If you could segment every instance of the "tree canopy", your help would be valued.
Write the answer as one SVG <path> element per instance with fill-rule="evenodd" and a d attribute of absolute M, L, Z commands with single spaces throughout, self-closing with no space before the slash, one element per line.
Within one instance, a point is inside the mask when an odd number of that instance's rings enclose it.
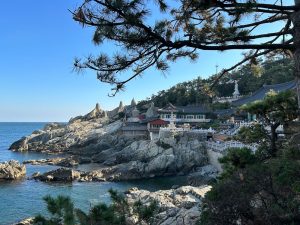
<path fill-rule="evenodd" d="M 249 49 L 243 60 L 232 67 L 222 71 L 220 76 L 242 64 L 250 60 L 252 64 L 256 65 L 256 57 L 278 51 L 291 55 L 295 53 L 299 42 L 297 25 L 299 21 L 297 14 L 299 7 L 297 0 L 295 5 L 288 5 L 282 1 L 238 0 L 202 0 L 198 1 L 190 0 L 174 1 L 156 0 L 152 1 L 138 0 L 84 0 L 82 4 L 72 12 L 73 18 L 84 26 L 90 26 L 95 28 L 93 39 L 94 43 L 98 45 L 106 41 L 111 41 L 123 50 L 111 56 L 103 52 L 98 56 L 91 56 L 83 60 L 75 59 L 75 67 L 80 70 L 88 68 L 96 71 L 98 80 L 115 85 L 114 91 L 122 89 L 127 82 L 140 75 L 149 68 L 154 66 L 159 70 L 164 71 L 168 70 L 168 63 L 181 58 L 188 58 L 196 61 L 200 50 L 214 50 L 219 51 L 239 49 Z M 151 13 L 159 8 L 162 17 L 153 23 Z M 276 30 L 271 32 L 263 27 L 276 25 Z M 119 74 L 131 70 L 131 76 L 125 77 Z M 155 2 L 157 7 L 152 7 Z"/>
<path fill-rule="evenodd" d="M 297 100 L 295 95 L 293 91 L 288 91 L 284 92 L 279 93 L 273 92 L 268 93 L 266 97 L 262 100 L 253 102 L 248 104 L 241 107 L 241 109 L 252 114 L 256 114 L 263 125 L 270 126 L 271 133 L 270 137 L 271 143 L 270 152 L 273 156 L 276 152 L 276 145 L 277 135 L 276 130 L 279 125 L 285 125 L 288 121 L 292 121 L 293 119 L 297 118 Z"/>

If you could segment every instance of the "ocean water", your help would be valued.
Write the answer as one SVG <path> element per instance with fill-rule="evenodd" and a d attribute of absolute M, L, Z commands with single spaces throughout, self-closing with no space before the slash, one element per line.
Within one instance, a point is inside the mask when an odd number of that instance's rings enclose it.
<path fill-rule="evenodd" d="M 185 177 L 170 177 L 166 178 L 158 178 L 127 182 L 97 182 L 81 183 L 77 182 L 69 183 L 46 183 L 25 179 L 17 181 L 0 181 L 0 225 L 8 225 L 21 219 L 25 218 L 46 212 L 45 205 L 42 199 L 45 195 L 49 194 L 53 196 L 60 195 L 65 195 L 69 196 L 73 199 L 75 206 L 87 211 L 91 206 L 100 202 L 109 202 L 109 196 L 107 192 L 110 188 L 121 191 L 124 191 L 131 187 L 137 187 L 152 191 L 162 189 L 167 189 L 176 184 L 183 184 L 187 181 Z M 21 162 L 30 159 L 39 159 L 53 157 L 55 156 L 32 152 L 24 153 L 13 152 L 7 149 L 13 142 L 37 129 L 41 129 L 46 123 L 0 123 L 0 162 L 7 161 L 11 159 L 15 159 Z M 55 166 L 38 166 L 26 165 L 27 169 L 27 177 L 36 172 L 44 172 L 55 169 Z M 86 166 L 81 169 L 87 169 L 90 167 Z M 95 165 L 90 166 L 95 167 Z"/>

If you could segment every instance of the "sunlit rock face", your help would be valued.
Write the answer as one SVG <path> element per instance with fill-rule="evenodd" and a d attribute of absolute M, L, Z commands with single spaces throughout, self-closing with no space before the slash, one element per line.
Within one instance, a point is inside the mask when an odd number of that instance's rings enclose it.
<path fill-rule="evenodd" d="M 23 178 L 26 174 L 26 169 L 25 165 L 20 164 L 19 162 L 15 160 L 11 160 L 11 161 L 0 163 L 0 180 L 14 180 Z"/>
<path fill-rule="evenodd" d="M 150 192 L 145 190 L 141 190 L 134 188 L 129 189 L 126 193 L 126 198 L 131 208 L 135 204 L 133 203 L 140 201 L 144 205 L 150 205 L 153 201 L 157 202 L 158 207 L 157 211 L 153 217 L 151 224 L 160 225 L 195 225 L 200 218 L 202 201 L 205 195 L 211 188 L 211 186 L 194 187 L 190 186 L 184 186 L 176 189 L 166 190 L 161 190 L 154 192 Z M 137 225 L 138 224 L 149 224 L 138 221 L 136 215 L 131 215 L 128 219 L 129 224 Z"/>
<path fill-rule="evenodd" d="M 149 140 L 147 136 L 128 136 L 123 133 L 124 120 L 111 117 L 112 111 L 105 113 L 98 104 L 93 110 L 84 116 L 80 116 L 72 119 L 66 124 L 51 123 L 46 125 L 42 130 L 35 131 L 30 135 L 25 137 L 11 145 L 10 149 L 17 151 L 32 151 L 52 153 L 67 153 L 68 155 L 61 158 L 30 161 L 26 163 L 37 164 L 44 164 L 61 166 L 73 168 L 80 164 L 87 163 L 96 163 L 101 165 L 101 169 L 98 169 L 92 177 L 101 180 L 116 181 L 137 179 L 161 176 L 182 175 L 195 172 L 197 168 L 208 164 L 207 152 L 205 146 L 206 134 L 197 134 L 197 135 L 186 133 L 176 135 L 176 137 L 170 136 L 164 136 L 159 139 Z M 135 114 L 135 107 L 127 106 L 126 113 Z M 147 112 L 151 117 L 155 111 L 153 104 Z M 122 101 L 117 109 L 112 110 L 117 112 L 124 108 Z"/>

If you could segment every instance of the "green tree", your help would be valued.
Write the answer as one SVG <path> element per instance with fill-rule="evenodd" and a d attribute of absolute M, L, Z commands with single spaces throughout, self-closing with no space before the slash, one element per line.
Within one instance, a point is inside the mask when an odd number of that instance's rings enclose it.
<path fill-rule="evenodd" d="M 47 196 L 43 198 L 47 205 L 47 208 L 51 216 L 49 219 L 41 215 L 36 216 L 34 220 L 34 224 L 39 225 L 108 225 L 127 225 L 126 216 L 134 215 L 138 218 L 141 223 L 150 222 L 155 214 L 159 209 L 158 205 L 156 201 L 150 201 L 150 204 L 144 204 L 140 201 L 135 202 L 132 207 L 130 207 L 124 195 L 114 190 L 110 189 L 109 192 L 112 201 L 109 205 L 102 203 L 100 203 L 92 207 L 87 213 L 81 209 L 75 208 L 72 201 L 69 197 L 63 196 L 59 196 L 55 197 Z"/>
<path fill-rule="evenodd" d="M 300 31 L 299 27 L 300 21 L 300 0 L 294 0 L 294 4 L 290 5 L 285 1 L 274 1 L 274 3 L 267 3 L 262 0 L 183 0 L 170 5 L 164 0 L 155 0 L 163 16 L 152 23 L 151 12 L 156 10 L 147 1 L 141 0 L 85 0 L 73 13 L 73 18 L 84 26 L 90 26 L 95 28 L 93 39 L 94 43 L 98 45 L 106 40 L 111 41 L 121 47 L 122 51 L 112 56 L 103 53 L 96 57 L 91 56 L 84 60 L 76 59 L 74 65 L 79 70 L 88 68 L 96 71 L 98 80 L 115 85 L 114 91 L 121 90 L 127 82 L 140 75 L 149 68 L 154 66 L 159 70 L 164 71 L 168 70 L 168 63 L 173 62 L 180 58 L 188 58 L 195 61 L 198 57 L 199 50 L 216 51 L 250 49 L 243 60 L 230 68 L 221 72 L 221 76 L 248 61 L 255 66 L 257 62 L 256 57 L 276 52 L 283 52 L 294 56 L 296 78 L 298 87 L 300 86 Z M 132 75 L 126 79 L 117 75 L 128 70 L 132 70 Z M 271 32 L 265 27 L 276 25 L 277 29 Z M 298 102 L 300 102 L 299 94 Z"/>
<path fill-rule="evenodd" d="M 242 106 L 241 109 L 252 114 L 256 114 L 261 122 L 266 126 L 270 126 L 271 131 L 270 132 L 270 140 L 271 144 L 270 149 L 270 154 L 275 155 L 277 150 L 276 146 L 277 136 L 276 129 L 280 126 L 278 125 L 283 125 L 288 122 L 296 118 L 298 114 L 297 109 L 297 100 L 295 95 L 293 91 L 288 91 L 284 92 L 277 93 L 273 92 L 269 93 L 263 100 L 254 102 L 247 105 Z"/>
<path fill-rule="evenodd" d="M 211 191 L 206 194 L 204 201 L 201 218 L 198 224 L 205 225 L 233 225 L 237 224 L 250 225 L 291 225 L 300 224 L 300 213 L 299 209 L 300 205 L 300 191 L 299 187 L 300 181 L 300 167 L 299 162 L 292 159 L 276 158 L 263 163 L 259 162 L 246 165 L 245 168 L 240 168 L 233 172 L 230 176 L 225 179 L 219 180 L 213 187 Z"/>
<path fill-rule="evenodd" d="M 34 222 L 37 224 L 46 225 L 57 225 L 61 224 L 68 225 L 74 225 L 75 223 L 75 219 L 74 206 L 70 198 L 65 196 L 58 196 L 54 198 L 48 195 L 43 198 L 47 205 L 47 208 L 49 212 L 52 216 L 52 218 L 48 219 L 47 219 L 41 215 L 39 215 L 35 218 Z"/>
<path fill-rule="evenodd" d="M 235 139 L 242 142 L 247 144 L 256 143 L 262 143 L 269 139 L 266 131 L 263 126 L 264 125 L 259 124 L 255 124 L 248 127 L 241 127 L 236 136 L 235 135 Z"/>
<path fill-rule="evenodd" d="M 219 159 L 220 163 L 224 164 L 223 165 L 223 172 L 221 176 L 223 179 L 229 176 L 234 172 L 239 169 L 245 168 L 246 166 L 254 163 L 257 161 L 255 156 L 253 152 L 250 149 L 246 148 L 228 148 L 225 156 Z"/>

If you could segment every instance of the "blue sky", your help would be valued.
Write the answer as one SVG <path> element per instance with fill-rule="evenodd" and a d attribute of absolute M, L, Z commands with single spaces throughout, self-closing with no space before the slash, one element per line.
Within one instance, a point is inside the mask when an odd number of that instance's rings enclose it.
<path fill-rule="evenodd" d="M 47 0 L 43 1 L 29 0 L 25 1 L 18 0 L 1 2 L 0 31 L 0 121 L 66 121 L 71 117 L 84 114 L 91 110 L 98 101 L 102 108 L 109 110 L 117 106 L 121 100 L 128 105 L 133 97 L 138 101 L 150 96 L 160 90 L 166 89 L 179 82 L 193 79 L 199 76 L 205 78 L 214 73 L 216 63 L 221 68 L 230 66 L 237 62 L 241 57 L 240 51 L 233 51 L 221 53 L 215 52 L 201 52 L 197 63 L 191 63 L 185 59 L 172 64 L 169 72 L 166 77 L 153 69 L 146 72 L 142 78 L 137 78 L 128 84 L 125 91 L 112 98 L 107 96 L 110 91 L 111 86 L 99 82 L 92 71 L 88 71 L 83 74 L 78 74 L 72 71 L 72 65 L 74 57 L 87 57 L 90 53 L 109 52 L 114 49 L 112 45 L 94 46 L 91 41 L 92 29 L 84 28 L 74 22 L 68 9 L 75 9 L 81 1 L 77 0 Z"/>

